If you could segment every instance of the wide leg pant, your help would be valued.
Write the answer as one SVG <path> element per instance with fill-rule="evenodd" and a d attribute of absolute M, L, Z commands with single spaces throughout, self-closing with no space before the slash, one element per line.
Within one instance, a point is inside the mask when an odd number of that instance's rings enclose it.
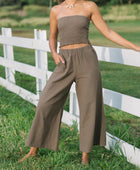
<path fill-rule="evenodd" d="M 73 49 L 59 49 L 59 53 L 65 61 L 65 63 L 60 62 L 56 67 L 47 82 L 40 96 L 40 97 L 33 122 L 30 131 L 26 140 L 26 145 L 32 147 L 46 148 L 51 149 L 57 151 L 58 149 L 60 129 L 61 120 L 63 112 L 63 107 L 69 92 L 71 86 L 73 82 L 75 82 L 78 101 L 80 113 L 79 117 L 80 129 L 80 141 L 79 147 L 80 151 L 89 153 L 92 149 L 93 145 L 97 145 L 104 146 L 106 145 L 105 120 L 103 100 L 102 91 L 102 83 L 100 70 L 98 61 L 96 53 L 93 47 L 87 44 L 86 46 Z"/>

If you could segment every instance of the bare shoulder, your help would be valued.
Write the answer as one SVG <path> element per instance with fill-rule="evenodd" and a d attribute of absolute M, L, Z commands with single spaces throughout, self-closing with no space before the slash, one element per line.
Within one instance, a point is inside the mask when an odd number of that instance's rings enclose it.
<path fill-rule="evenodd" d="M 58 6 L 60 5 L 54 5 L 51 9 L 51 11 L 49 12 L 53 13 L 57 13 L 57 11 L 59 7 Z"/>
<path fill-rule="evenodd" d="M 55 5 L 51 8 L 51 12 L 55 14 L 57 17 L 57 15 L 59 12 L 59 10 L 60 12 L 63 5 L 63 3 L 60 4 L 56 5 Z"/>
<path fill-rule="evenodd" d="M 86 1 L 84 2 L 86 7 L 90 10 L 94 10 L 98 8 L 97 4 L 95 2 L 91 1 Z"/>

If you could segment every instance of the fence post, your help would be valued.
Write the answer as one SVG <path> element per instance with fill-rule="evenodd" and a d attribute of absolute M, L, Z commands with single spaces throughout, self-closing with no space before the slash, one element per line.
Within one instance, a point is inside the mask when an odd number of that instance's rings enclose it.
<path fill-rule="evenodd" d="M 69 112 L 74 115 L 78 117 L 79 115 L 79 108 L 78 99 L 76 93 L 71 90 L 70 93 L 70 111 Z"/>
<path fill-rule="evenodd" d="M 14 60 L 13 47 L 12 45 L 4 44 L 3 45 L 4 58 L 8 59 L 9 60 Z M 15 84 L 15 70 L 13 69 L 11 69 L 7 67 L 5 67 L 6 79 L 7 80 L 10 82 Z M 8 37 L 12 37 L 12 32 L 11 28 L 6 28 L 2 27 L 2 36 Z"/>
<path fill-rule="evenodd" d="M 72 88 L 74 87 L 72 87 L 70 91 L 70 103 L 69 108 L 70 106 L 69 113 L 71 114 L 79 119 L 80 115 L 79 107 L 78 100 L 76 93 L 77 92 L 74 92 Z M 79 125 L 80 125 L 77 121 L 78 124 L 77 123 L 78 127 L 77 126 L 78 130 L 80 130 L 80 126 Z"/>
<path fill-rule="evenodd" d="M 42 69 L 46 69 L 47 72 L 48 69 L 48 63 L 47 52 L 46 52 L 39 50 L 35 50 L 35 61 L 36 67 Z M 46 83 L 47 79 L 47 74 L 45 74 L 42 79 L 36 78 L 36 93 L 39 99 L 40 94 L 44 87 Z M 46 30 L 42 30 L 34 29 L 34 36 L 36 40 L 46 40 Z"/>

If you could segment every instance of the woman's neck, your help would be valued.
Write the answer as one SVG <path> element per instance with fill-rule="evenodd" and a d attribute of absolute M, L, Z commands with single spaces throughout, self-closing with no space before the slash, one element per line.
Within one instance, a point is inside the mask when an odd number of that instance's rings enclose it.
<path fill-rule="evenodd" d="M 77 2 L 78 1 L 80 0 L 65 0 L 67 4 L 68 2 L 68 4 L 72 3 L 72 4 Z"/>

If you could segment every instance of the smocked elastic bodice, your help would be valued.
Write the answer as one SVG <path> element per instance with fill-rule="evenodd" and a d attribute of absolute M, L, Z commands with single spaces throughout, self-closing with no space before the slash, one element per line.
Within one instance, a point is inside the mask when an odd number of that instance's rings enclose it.
<path fill-rule="evenodd" d="M 89 25 L 90 20 L 85 16 L 83 15 L 73 15 L 71 16 L 65 16 L 58 19 L 58 29 L 60 40 L 60 47 L 64 45 L 74 44 L 81 43 L 86 43 L 90 44 L 90 43 L 88 39 Z"/>

